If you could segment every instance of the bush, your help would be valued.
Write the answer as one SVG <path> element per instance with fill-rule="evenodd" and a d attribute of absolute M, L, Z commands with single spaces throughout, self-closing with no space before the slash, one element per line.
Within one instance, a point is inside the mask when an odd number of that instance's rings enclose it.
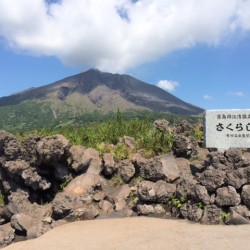
<path fill-rule="evenodd" d="M 27 133 L 20 133 L 18 137 L 24 137 L 30 134 L 37 134 L 43 137 L 55 134 L 63 134 L 73 145 L 82 145 L 88 148 L 90 147 L 95 148 L 102 154 L 110 151 L 116 159 L 122 159 L 129 158 L 133 152 L 127 146 L 123 141 L 123 137 L 124 135 L 132 137 L 135 139 L 135 151 L 143 149 L 145 156 L 151 157 L 160 154 L 169 152 L 172 146 L 173 138 L 171 134 L 161 132 L 154 128 L 153 124 L 150 121 L 146 120 L 133 119 L 128 121 L 123 121 L 119 112 L 115 121 L 111 121 L 88 125 L 77 128 L 70 127 L 66 127 L 58 129 L 44 129 L 37 130 Z"/>
<path fill-rule="evenodd" d="M 0 191 L 0 205 L 4 205 L 4 197 Z"/>

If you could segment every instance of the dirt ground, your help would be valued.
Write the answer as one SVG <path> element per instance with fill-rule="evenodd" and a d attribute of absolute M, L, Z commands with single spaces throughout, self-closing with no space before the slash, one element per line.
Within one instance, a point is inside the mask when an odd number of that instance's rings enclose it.
<path fill-rule="evenodd" d="M 233 226 L 217 225 L 216 226 L 195 224 L 186 221 L 161 219 L 142 217 L 134 217 L 132 218 L 106 219 L 102 219 L 87 221 L 76 222 L 60 226 L 50 231 L 39 238 L 32 240 L 15 243 L 3 249 L 6 250 L 97 250 L 162 250 L 174 250 L 178 249 L 193 250 L 224 250 L 232 249 L 237 250 L 250 250 L 250 225 Z"/>

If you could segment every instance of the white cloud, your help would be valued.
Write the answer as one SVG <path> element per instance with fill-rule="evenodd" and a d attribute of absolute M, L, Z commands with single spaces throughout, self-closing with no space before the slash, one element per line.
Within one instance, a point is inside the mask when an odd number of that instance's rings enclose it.
<path fill-rule="evenodd" d="M 179 83 L 175 81 L 165 80 L 161 80 L 155 85 L 158 86 L 160 88 L 169 92 L 171 92 L 175 91 L 176 87 L 179 86 Z"/>
<path fill-rule="evenodd" d="M 250 0 L 240 0 L 140 0 L 136 1 L 126 0 L 61 0 L 57 3 L 53 1 L 35 0 L 0 0 L 0 36 L 15 50 L 36 55 L 55 56 L 68 65 L 82 65 L 114 72 L 123 72 L 133 67 L 159 58 L 177 49 L 189 48 L 198 43 L 219 44 L 225 35 L 240 29 L 246 32 L 250 31 Z"/>
<path fill-rule="evenodd" d="M 202 96 L 204 97 L 203 98 L 207 100 L 211 100 L 212 98 L 212 96 L 206 94 Z"/>
<path fill-rule="evenodd" d="M 236 29 L 240 27 L 243 31 L 249 31 L 250 29 L 250 1 L 248 0 L 241 0 L 243 1 L 239 1 L 237 10 L 236 11 L 235 19 L 233 23 L 232 21 L 231 27 L 233 31 Z"/>
<path fill-rule="evenodd" d="M 228 92 L 227 95 L 239 97 L 241 97 L 245 96 L 245 93 L 241 91 L 238 91 L 234 92 Z"/>

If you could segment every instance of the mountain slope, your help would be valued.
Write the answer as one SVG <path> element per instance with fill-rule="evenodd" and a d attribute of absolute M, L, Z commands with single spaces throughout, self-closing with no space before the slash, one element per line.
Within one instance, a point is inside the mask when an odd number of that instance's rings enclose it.
<path fill-rule="evenodd" d="M 0 98 L 0 129 L 4 129 L 10 131 L 22 131 L 45 127 L 65 126 L 75 124 L 100 120 L 103 119 L 103 115 L 116 112 L 118 109 L 123 112 L 127 111 L 132 112 L 150 111 L 157 112 L 167 112 L 184 115 L 197 115 L 204 111 L 200 108 L 196 107 L 181 100 L 161 89 L 155 86 L 145 83 L 127 75 L 104 73 L 97 70 L 90 70 L 83 73 L 78 74 L 47 85 L 36 88 L 32 88 L 9 96 Z"/>
<path fill-rule="evenodd" d="M 79 113 L 90 112 L 97 110 L 104 112 L 116 111 L 118 108 L 122 110 L 132 110 L 136 111 L 145 109 L 157 112 L 169 112 L 177 114 L 190 115 L 195 115 L 204 111 L 200 108 L 196 107 L 181 100 L 161 89 L 153 85 L 147 84 L 128 75 L 124 75 L 105 73 L 93 69 L 74 76 L 69 77 L 51 84 L 36 88 L 31 89 L 6 97 L 0 98 L 0 107 L 19 104 L 24 102 L 35 101 L 42 102 L 40 103 L 48 102 L 52 105 L 51 109 L 65 110 L 65 106 L 67 106 L 66 110 L 68 110 L 75 114 Z"/>

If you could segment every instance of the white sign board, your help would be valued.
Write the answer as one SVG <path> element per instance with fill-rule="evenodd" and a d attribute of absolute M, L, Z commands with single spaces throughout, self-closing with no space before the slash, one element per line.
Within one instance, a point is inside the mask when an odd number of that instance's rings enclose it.
<path fill-rule="evenodd" d="M 205 147 L 210 148 L 227 149 L 231 147 L 236 148 L 250 148 L 250 109 L 248 110 L 206 110 L 204 118 L 205 122 L 204 127 L 204 131 Z"/>

